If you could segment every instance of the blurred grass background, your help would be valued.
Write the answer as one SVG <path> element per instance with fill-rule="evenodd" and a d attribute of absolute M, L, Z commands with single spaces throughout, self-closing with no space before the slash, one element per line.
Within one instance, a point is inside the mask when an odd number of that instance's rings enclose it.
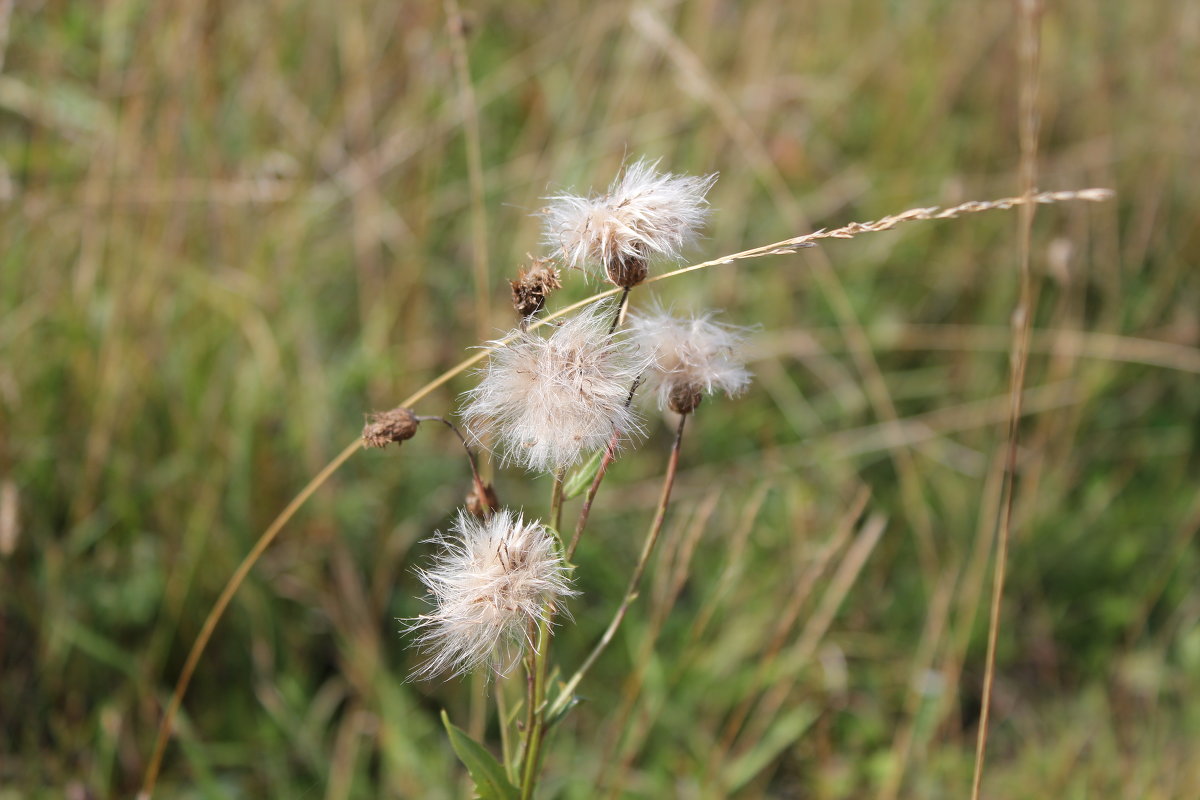
<path fill-rule="evenodd" d="M 674 171 L 721 174 L 699 259 L 912 207 L 1018 193 L 1016 24 L 1013 5 L 986 1 L 483 3 L 464 8 L 474 105 L 462 95 L 444 6 L 419 2 L 44 1 L 0 4 L 7 27 L 0 115 L 0 798 L 131 797 L 137 789 L 163 706 L 206 611 L 254 539 L 307 480 L 360 431 L 364 411 L 389 407 L 512 319 L 505 280 L 537 245 L 539 199 L 557 188 L 602 188 L 627 158 L 648 154 Z M 705 404 L 686 440 L 677 503 L 643 597 L 550 746 L 546 797 L 965 797 L 971 779 L 1006 407 L 1008 324 L 1017 293 L 1017 213 L 932 222 L 657 284 L 633 299 L 723 309 L 731 321 L 762 327 L 753 339 L 755 389 L 743 400 Z M 1062 0 L 1042 18 L 1040 187 L 1112 186 L 1115 202 L 1044 207 L 1035 219 L 1033 265 L 1038 298 L 985 797 L 1200 797 L 1199 448 L 1200 5 Z M 447 431 L 425 430 L 400 450 L 357 454 L 297 516 L 242 588 L 199 667 L 166 762 L 157 797 L 441 798 L 464 792 L 436 711 L 468 725 L 470 681 L 406 683 L 415 661 L 394 620 L 421 611 L 413 569 L 468 487 L 464 461 Z M 645 447 L 614 466 L 579 557 L 584 592 L 559 640 L 560 663 L 573 669 L 606 623 L 634 560 L 662 470 L 669 436 L 657 422 Z M 478 113 L 491 307 L 486 320 L 475 311 L 468 108 Z M 539 509 L 546 485 L 501 472 L 497 487 L 506 503 Z M 465 377 L 419 405 L 425 414 L 450 411 Z M 575 275 L 559 302 L 590 291 Z M 839 286 L 813 278 L 825 258 Z"/>

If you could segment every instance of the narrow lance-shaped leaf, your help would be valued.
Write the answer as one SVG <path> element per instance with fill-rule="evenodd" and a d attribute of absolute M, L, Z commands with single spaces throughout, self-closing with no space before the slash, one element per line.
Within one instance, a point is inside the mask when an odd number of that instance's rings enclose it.
<path fill-rule="evenodd" d="M 606 450 L 602 448 L 594 453 L 591 457 L 572 472 L 564 483 L 563 492 L 564 499 L 571 499 L 580 495 L 590 487 L 602 463 Z"/>
<path fill-rule="evenodd" d="M 482 800 L 519 800 L 519 792 L 509 781 L 503 767 L 487 749 L 473 739 L 465 732 L 451 723 L 444 709 L 440 716 L 449 736 L 452 747 L 469 772 L 477 792 Z"/>

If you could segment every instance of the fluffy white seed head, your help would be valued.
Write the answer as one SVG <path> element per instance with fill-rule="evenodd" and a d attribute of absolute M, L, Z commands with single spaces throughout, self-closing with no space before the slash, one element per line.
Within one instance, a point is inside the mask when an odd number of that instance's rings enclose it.
<path fill-rule="evenodd" d="M 528 521 L 504 508 L 483 521 L 461 510 L 450 534 L 436 533 L 432 540 L 441 549 L 432 566 L 417 573 L 427 589 L 433 608 L 430 613 L 406 621 L 405 630 L 417 633 L 416 645 L 431 656 L 415 675 L 425 677 L 445 672 L 461 675 L 483 664 L 502 674 L 507 672 L 533 644 L 529 632 L 550 615 L 567 616 L 562 600 L 577 593 L 571 589 L 568 571 L 552 534 L 540 522 Z"/>
<path fill-rule="evenodd" d="M 575 463 L 589 453 L 607 445 L 615 431 L 624 439 L 641 431 L 639 421 L 628 403 L 631 386 L 648 365 L 648 358 L 622 333 L 609 333 L 614 306 L 609 303 L 596 303 L 584 309 L 545 337 L 533 332 L 516 330 L 510 333 L 511 343 L 500 344 L 483 369 L 481 382 L 466 394 L 467 402 L 462 413 L 468 430 L 478 442 L 491 442 L 508 460 L 538 471 L 558 471 Z"/>
<path fill-rule="evenodd" d="M 703 395 L 720 391 L 731 397 L 744 390 L 750 379 L 739 351 L 744 336 L 740 329 L 714 321 L 711 312 L 689 317 L 678 317 L 660 309 L 647 313 L 630 315 L 630 328 L 640 349 L 653 358 L 652 377 L 660 408 L 686 413 L 694 411 Z"/>
<path fill-rule="evenodd" d="M 656 172 L 659 162 L 642 159 L 625 169 L 601 197 L 583 197 L 567 193 L 548 198 L 551 204 L 543 210 L 545 244 L 556 252 L 569 267 L 580 268 L 591 265 L 616 286 L 630 287 L 639 284 L 648 274 L 647 264 L 652 258 L 678 259 L 684 246 L 694 238 L 706 219 L 708 208 L 706 194 L 715 182 L 716 174 L 700 177 Z"/>

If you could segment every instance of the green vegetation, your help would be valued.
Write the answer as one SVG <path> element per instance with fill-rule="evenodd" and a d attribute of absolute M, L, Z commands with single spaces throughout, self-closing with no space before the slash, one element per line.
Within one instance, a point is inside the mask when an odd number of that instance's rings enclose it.
<path fill-rule="evenodd" d="M 12 8 L 0 92 L 0 799 L 135 795 L 168 697 L 206 612 L 269 521 L 360 431 L 365 411 L 389 408 L 513 320 L 506 280 L 539 244 L 535 210 L 554 187 L 603 187 L 627 157 L 660 156 L 671 171 L 722 174 L 710 196 L 715 211 L 697 260 L 908 208 L 1019 194 L 1015 4 L 987 2 L 688 3 L 652 11 L 638 3 L 487 3 L 469 12 L 468 45 L 481 134 L 491 319 L 475 315 L 471 189 L 459 86 L 442 4 L 381 1 L 216 3 L 64 0 Z M 674 506 L 640 600 L 549 745 L 543 797 L 969 797 L 1008 400 L 1008 325 L 1018 292 L 1018 214 L 1001 211 L 927 223 L 658 282 L 632 301 L 723 308 L 729 320 L 757 327 L 751 393 L 701 407 L 685 441 Z M 1115 202 L 1046 206 L 1034 220 L 1032 262 L 1037 298 L 984 796 L 1190 798 L 1200 791 L 1200 492 L 1200 180 L 1200 18 L 1189 4 L 1063 0 L 1042 16 L 1040 188 L 1114 187 Z M 242 587 L 198 667 L 155 797 L 443 798 L 467 791 L 439 712 L 467 731 L 480 725 L 481 686 L 469 680 L 407 682 L 416 660 L 395 620 L 422 611 L 414 570 L 471 485 L 460 447 L 447 430 L 428 426 L 399 449 L 357 453 L 296 516 Z M 578 555 L 582 594 L 554 644 L 562 664 L 578 664 L 609 621 L 654 506 L 672 431 L 655 418 L 644 447 L 613 464 Z M 501 471 L 496 485 L 505 504 L 542 509 L 547 487 Z M 838 313 L 813 259 L 828 258 L 859 323 Z M 466 375 L 419 403 L 420 413 L 449 413 Z M 593 290 L 573 274 L 554 307 Z M 857 323 L 871 348 L 854 348 Z"/>

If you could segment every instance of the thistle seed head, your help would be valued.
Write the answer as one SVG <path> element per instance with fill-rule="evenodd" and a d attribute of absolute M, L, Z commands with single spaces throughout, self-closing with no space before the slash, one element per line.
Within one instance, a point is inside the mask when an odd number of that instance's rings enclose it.
<path fill-rule="evenodd" d="M 739 329 L 714 321 L 711 313 L 688 317 L 677 317 L 660 309 L 647 314 L 630 314 L 630 329 L 640 349 L 651 355 L 653 362 L 651 381 L 655 388 L 660 408 L 684 414 L 694 411 L 705 394 L 721 391 L 731 397 L 739 393 L 748 385 L 750 376 L 739 353 L 743 335 Z"/>
<path fill-rule="evenodd" d="M 527 331 L 512 331 L 507 344 L 499 343 L 481 373 L 481 382 L 466 394 L 466 404 L 462 412 L 467 429 L 478 442 L 494 441 L 506 459 L 540 471 L 559 471 L 579 461 L 585 455 L 608 444 L 615 431 L 626 438 L 641 431 L 638 419 L 628 403 L 631 386 L 650 362 L 622 333 L 609 333 L 614 305 L 596 302 L 565 322 L 546 337 Z"/>
<path fill-rule="evenodd" d="M 433 606 L 431 612 L 405 621 L 404 631 L 417 633 L 416 645 L 431 657 L 416 673 L 417 678 L 447 672 L 459 675 L 485 664 L 501 675 L 507 672 L 533 644 L 529 631 L 552 615 L 566 616 L 562 600 L 577 593 L 571 589 L 569 573 L 554 536 L 539 522 L 527 520 L 505 508 L 483 521 L 462 510 L 449 534 L 436 533 L 431 540 L 441 549 L 430 568 L 418 571 Z"/>
<path fill-rule="evenodd" d="M 548 198 L 550 203 L 543 211 L 545 244 L 556 252 L 569 267 L 580 268 L 590 265 L 599 270 L 608 281 L 621 288 L 630 288 L 646 280 L 650 259 L 678 259 L 683 248 L 695 238 L 707 215 L 706 195 L 716 180 L 716 174 L 700 177 L 656 172 L 659 162 L 642 159 L 625 169 L 602 196 L 584 197 L 566 193 Z"/>

